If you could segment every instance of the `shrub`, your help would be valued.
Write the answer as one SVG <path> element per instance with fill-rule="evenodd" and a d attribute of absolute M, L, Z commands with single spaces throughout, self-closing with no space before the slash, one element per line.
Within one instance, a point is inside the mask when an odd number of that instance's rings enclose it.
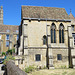
<path fill-rule="evenodd" d="M 9 49 L 7 52 L 7 53 L 12 55 L 12 49 Z"/>
<path fill-rule="evenodd" d="M 4 52 L 2 52 L 2 56 L 5 55 L 7 54 Z"/>
<path fill-rule="evenodd" d="M 4 60 L 3 64 L 5 64 L 5 66 L 7 62 L 11 60 L 15 60 L 15 58 L 11 55 L 7 56 L 8 57 Z"/>
<path fill-rule="evenodd" d="M 7 51 L 7 55 L 8 54 L 12 55 L 12 53 L 15 53 L 15 49 L 10 49 Z"/>
<path fill-rule="evenodd" d="M 67 68 L 66 65 L 61 66 L 62 69 L 66 69 Z"/>
<path fill-rule="evenodd" d="M 30 66 L 26 68 L 25 67 L 25 72 L 28 73 L 29 73 L 35 70 L 34 66 Z"/>
<path fill-rule="evenodd" d="M 12 49 L 12 52 L 15 53 L 15 49 Z"/>

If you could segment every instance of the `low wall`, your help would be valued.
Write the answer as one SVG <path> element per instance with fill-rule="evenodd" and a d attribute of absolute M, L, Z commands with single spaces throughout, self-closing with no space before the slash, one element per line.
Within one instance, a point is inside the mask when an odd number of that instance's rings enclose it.
<path fill-rule="evenodd" d="M 6 64 L 7 71 L 7 75 L 28 75 L 18 67 L 16 66 L 14 62 L 10 61 Z"/>

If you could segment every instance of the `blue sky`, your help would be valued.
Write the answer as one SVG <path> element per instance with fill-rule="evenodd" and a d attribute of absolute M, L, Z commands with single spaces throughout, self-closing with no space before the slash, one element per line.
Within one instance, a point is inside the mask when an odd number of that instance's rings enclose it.
<path fill-rule="evenodd" d="M 68 14 L 70 14 L 70 8 L 72 11 L 72 13 L 75 17 L 75 0 L 0 0 L 0 6 L 3 6 L 4 15 L 3 19 L 4 17 L 4 24 L 7 25 L 20 25 L 21 19 L 21 6 L 24 5 L 36 6 L 40 6 L 51 7 L 56 7 L 65 8 Z"/>

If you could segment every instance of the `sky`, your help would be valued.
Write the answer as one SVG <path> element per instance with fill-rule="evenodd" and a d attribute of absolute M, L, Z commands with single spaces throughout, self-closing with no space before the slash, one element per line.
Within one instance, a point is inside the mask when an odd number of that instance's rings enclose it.
<path fill-rule="evenodd" d="M 20 25 L 21 21 L 21 7 L 22 5 L 35 6 L 41 6 L 50 7 L 54 7 L 65 8 L 68 14 L 70 14 L 70 8 L 72 13 L 75 17 L 75 0 L 0 0 L 0 6 L 3 6 L 3 23 L 6 25 Z"/>

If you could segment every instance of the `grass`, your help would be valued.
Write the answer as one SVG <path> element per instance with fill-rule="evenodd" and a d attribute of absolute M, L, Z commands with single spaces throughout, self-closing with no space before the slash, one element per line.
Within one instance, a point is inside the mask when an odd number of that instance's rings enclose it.
<path fill-rule="evenodd" d="M 44 70 L 34 71 L 30 73 L 27 74 L 29 75 L 75 75 L 75 69 L 52 69 L 54 70 L 42 69 Z"/>

